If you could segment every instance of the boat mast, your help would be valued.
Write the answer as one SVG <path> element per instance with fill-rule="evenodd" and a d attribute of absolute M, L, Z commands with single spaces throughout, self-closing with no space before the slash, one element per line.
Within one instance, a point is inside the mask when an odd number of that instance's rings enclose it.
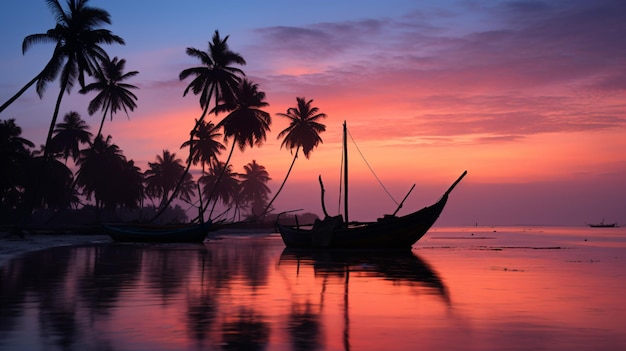
<path fill-rule="evenodd" d="M 347 127 L 346 122 L 344 119 L 343 130 L 343 141 L 344 163 L 344 211 L 346 227 L 349 221 L 348 218 L 348 162 L 347 139 Z"/>

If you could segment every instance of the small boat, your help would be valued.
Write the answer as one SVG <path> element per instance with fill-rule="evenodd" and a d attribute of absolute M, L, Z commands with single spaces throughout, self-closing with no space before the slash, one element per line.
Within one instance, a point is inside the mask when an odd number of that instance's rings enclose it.
<path fill-rule="evenodd" d="M 147 224 L 131 225 L 114 225 L 108 224 L 102 225 L 105 231 L 114 241 L 123 242 L 144 242 L 167 243 L 202 243 L 205 239 L 209 230 L 211 229 L 212 223 L 210 221 L 199 224 L 163 225 L 151 225 Z"/>
<path fill-rule="evenodd" d="M 590 227 L 595 228 L 604 228 L 613 227 L 617 227 L 617 223 L 616 222 L 612 223 L 605 223 L 603 218 L 602 221 L 599 223 L 592 224 L 588 224 Z"/>
<path fill-rule="evenodd" d="M 467 173 L 467 170 L 455 181 L 437 202 L 432 205 L 407 215 L 399 217 L 392 215 L 387 215 L 375 222 L 348 222 L 347 216 L 348 210 L 347 192 L 348 188 L 347 164 L 346 125 L 344 121 L 344 168 L 343 172 L 344 186 L 344 212 L 346 219 L 341 216 L 328 216 L 323 220 L 317 221 L 309 228 L 298 226 L 288 226 L 277 223 L 277 228 L 286 247 L 291 248 L 364 248 L 387 249 L 407 249 L 417 242 L 433 225 L 441 213 L 451 192 Z"/>

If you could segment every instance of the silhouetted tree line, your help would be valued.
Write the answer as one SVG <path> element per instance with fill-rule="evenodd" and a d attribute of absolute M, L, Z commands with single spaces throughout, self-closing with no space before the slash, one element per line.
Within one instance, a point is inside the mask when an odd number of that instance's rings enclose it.
<path fill-rule="evenodd" d="M 49 42 L 55 44 L 52 56 L 41 72 L 0 107 L 0 114 L 34 84 L 40 97 L 44 94 L 47 84 L 59 78 L 60 87 L 45 144 L 36 150 L 34 143 L 21 137 L 21 129 L 13 119 L 1 120 L 0 161 L 2 168 L 0 175 L 0 223 L 5 224 L 27 224 L 34 212 L 45 212 L 58 217 L 66 210 L 89 209 L 97 220 L 115 218 L 138 209 L 153 208 L 150 220 L 167 217 L 171 220 L 186 221 L 180 214 L 180 207 L 172 209 L 171 202 L 178 199 L 198 208 L 198 219 L 213 218 L 216 204 L 221 203 L 229 210 L 233 220 L 245 217 L 258 219 L 272 211 L 272 204 L 284 186 L 301 149 L 307 159 L 322 140 L 319 135 L 326 127 L 318 121 L 327 116 L 311 105 L 313 101 L 297 96 L 297 106 L 277 115 L 290 119 L 290 125 L 277 136 L 293 155 L 293 161 L 279 189 L 270 201 L 269 175 L 266 169 L 255 160 L 245 165 L 242 173 L 234 172 L 230 161 L 236 145 L 243 152 L 248 147 L 260 147 L 265 141 L 271 125 L 271 115 L 262 109 L 269 106 L 257 84 L 247 79 L 243 70 L 238 67 L 247 64 L 243 57 L 228 47 L 228 36 L 222 38 L 216 30 L 204 51 L 188 47 L 185 53 L 201 62 L 199 66 L 184 69 L 179 75 L 180 80 L 192 79 L 182 94 L 192 93 L 198 96 L 202 112 L 190 132 L 189 140 L 183 142 L 181 148 L 189 148 L 189 156 L 184 161 L 168 150 L 163 150 L 144 172 L 124 156 L 121 149 L 102 133 L 104 121 L 122 110 L 127 114 L 136 108 L 137 97 L 133 92 L 137 87 L 128 83 L 128 79 L 138 75 L 138 71 L 125 72 L 126 60 L 115 57 L 111 60 L 102 44 L 125 44 L 124 39 L 101 27 L 111 23 L 109 12 L 88 5 L 88 0 L 67 0 L 65 9 L 58 0 L 46 0 L 57 22 L 56 26 L 44 33 L 30 35 L 24 38 L 22 49 L 24 54 L 33 44 Z M 62 98 L 78 82 L 80 94 L 97 93 L 88 106 L 88 114 L 103 113 L 95 138 L 78 112 L 70 111 L 57 123 Z M 203 171 L 196 181 L 189 172 L 191 165 L 199 165 Z M 219 159 L 228 142 L 231 146 L 225 161 Z M 208 120 L 206 116 L 214 116 L 216 122 Z M 94 80 L 87 84 L 86 76 Z"/>

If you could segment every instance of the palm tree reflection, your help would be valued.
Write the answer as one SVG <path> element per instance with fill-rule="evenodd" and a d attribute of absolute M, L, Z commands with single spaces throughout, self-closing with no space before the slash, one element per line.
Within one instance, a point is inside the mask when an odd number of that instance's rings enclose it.
<path fill-rule="evenodd" d="M 217 302 L 210 292 L 203 286 L 203 290 L 197 294 L 190 294 L 187 298 L 187 311 L 186 315 L 187 333 L 194 339 L 199 342 L 205 341 L 215 321 L 218 307 L 217 306 Z"/>
<path fill-rule="evenodd" d="M 265 317 L 250 309 L 242 307 L 238 314 L 231 320 L 225 322 L 222 326 L 222 342 L 221 347 L 225 350 L 265 350 L 269 342 L 270 328 L 269 323 L 265 321 Z"/>
<path fill-rule="evenodd" d="M 320 311 L 314 311 L 314 306 L 309 300 L 304 303 L 293 302 L 288 321 L 288 330 L 293 350 L 300 351 L 317 350 L 322 348 L 323 332 L 320 319 Z"/>
<path fill-rule="evenodd" d="M 98 316 L 108 315 L 120 300 L 120 296 L 124 290 L 137 285 L 142 267 L 143 249 L 131 246 L 103 245 L 81 249 L 86 253 L 87 259 L 80 264 L 81 272 L 78 282 L 80 297 L 80 302 L 86 306 L 89 312 L 90 318 L 94 319 Z"/>

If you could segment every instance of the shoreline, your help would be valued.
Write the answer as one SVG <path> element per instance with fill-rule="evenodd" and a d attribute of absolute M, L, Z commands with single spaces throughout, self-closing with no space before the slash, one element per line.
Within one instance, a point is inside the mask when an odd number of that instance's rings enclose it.
<path fill-rule="evenodd" d="M 78 234 L 56 233 L 52 234 L 36 233 L 26 233 L 23 237 L 13 234 L 4 232 L 0 234 L 0 269 L 12 259 L 29 252 L 37 251 L 60 246 L 65 246 L 86 244 L 107 242 L 111 242 L 110 236 L 102 234 Z"/>
<path fill-rule="evenodd" d="M 89 230 L 85 231 L 69 229 L 49 229 L 47 230 L 23 230 L 23 237 L 13 232 L 4 230 L 0 231 L 0 269 L 12 259 L 29 252 L 38 251 L 60 246 L 65 246 L 113 242 L 111 238 L 107 234 L 94 233 Z M 243 235 L 249 235 L 253 233 L 261 233 L 268 234 L 273 232 L 272 230 L 247 228 L 243 229 L 233 228 L 222 228 L 208 233 L 208 238 L 212 235 L 216 237 L 234 235 L 238 234 Z"/>

